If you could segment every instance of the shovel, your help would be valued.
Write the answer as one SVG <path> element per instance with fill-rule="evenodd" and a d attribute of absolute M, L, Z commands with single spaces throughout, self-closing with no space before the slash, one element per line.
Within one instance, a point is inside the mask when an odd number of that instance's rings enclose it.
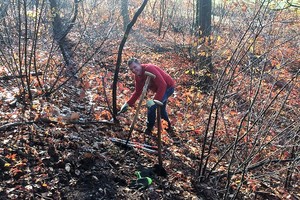
<path fill-rule="evenodd" d="M 152 77 L 154 79 L 156 76 L 153 74 L 149 72 L 145 71 L 145 76 L 146 74 L 147 78 L 145 82 L 141 96 L 136 111 L 134 118 L 131 124 L 127 140 L 126 141 L 126 145 L 127 145 L 129 141 L 132 134 L 132 132 L 134 128 L 134 126 L 138 117 L 141 105 L 144 98 L 146 94 L 148 87 L 149 84 Z"/>

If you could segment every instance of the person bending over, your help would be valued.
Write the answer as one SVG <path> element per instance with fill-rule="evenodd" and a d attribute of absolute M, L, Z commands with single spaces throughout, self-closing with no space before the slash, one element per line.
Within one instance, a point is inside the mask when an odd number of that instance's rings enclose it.
<path fill-rule="evenodd" d="M 147 127 L 144 134 L 150 135 L 152 131 L 155 124 L 157 106 L 154 101 L 153 100 L 158 100 L 164 104 L 161 107 L 161 115 L 162 119 L 166 120 L 168 124 L 168 131 L 172 129 L 171 125 L 166 108 L 167 103 L 169 98 L 174 92 L 175 85 L 175 81 L 171 77 L 169 74 L 164 71 L 159 67 L 153 64 L 141 64 L 137 58 L 131 58 L 127 63 L 131 72 L 133 72 L 135 76 L 135 89 L 129 100 L 123 104 L 119 112 L 120 113 L 127 111 L 128 107 L 134 105 L 136 101 L 140 96 L 142 92 L 147 77 L 145 74 L 146 71 L 152 73 L 157 77 L 151 79 L 149 84 L 148 89 L 152 90 L 155 94 L 154 99 L 148 100 L 146 105 L 148 109 L 147 116 Z"/>

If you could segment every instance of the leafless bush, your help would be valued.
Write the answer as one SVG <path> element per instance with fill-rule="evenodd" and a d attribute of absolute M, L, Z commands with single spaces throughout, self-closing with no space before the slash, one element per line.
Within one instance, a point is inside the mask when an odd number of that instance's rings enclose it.
<path fill-rule="evenodd" d="M 216 42 L 213 58 L 214 66 L 222 73 L 214 75 L 217 81 L 215 85 L 201 152 L 199 175 L 200 182 L 210 181 L 223 191 L 219 193 L 221 198 L 226 199 L 230 198 L 235 199 L 245 186 L 251 186 L 254 193 L 260 184 L 270 185 L 275 182 L 282 186 L 297 184 L 294 176 L 290 174 L 298 173 L 296 166 L 299 166 L 299 154 L 294 150 L 299 149 L 299 122 L 298 118 L 299 110 L 295 102 L 299 88 L 298 80 L 299 70 L 295 73 L 289 73 L 287 67 L 298 58 L 293 49 L 299 36 L 298 29 L 293 23 L 289 24 L 281 23 L 282 15 L 293 17 L 286 12 L 276 12 L 270 9 L 268 4 L 263 2 L 259 5 L 236 5 L 235 9 L 231 8 L 234 15 L 223 16 L 220 35 L 221 46 Z M 216 159 L 212 152 L 219 152 Z M 288 33 L 283 30 L 287 30 L 285 26 L 289 27 Z"/>
<path fill-rule="evenodd" d="M 20 88 L 19 93 L 22 97 L 24 103 L 28 100 L 32 100 L 35 96 L 49 95 L 58 90 L 68 82 L 72 78 L 65 76 L 69 64 L 65 58 L 73 59 L 71 65 L 77 66 L 76 67 L 72 77 L 79 73 L 83 67 L 87 66 L 94 57 L 100 62 L 104 53 L 111 53 L 105 47 L 106 42 L 115 25 L 115 20 L 101 18 L 104 20 L 99 22 L 101 3 L 85 4 L 79 1 L 51 1 L 51 7 L 48 1 L 44 0 L 42 1 L 6 1 L 1 5 L 0 34 L 1 41 L 0 58 L 0 65 L 5 67 L 6 73 L 1 75 L 11 78 L 5 80 L 4 85 L 12 84 L 15 87 Z M 76 3 L 77 9 L 75 14 L 72 10 Z M 58 19 L 61 27 L 56 28 Z M 55 11 L 50 9 L 56 6 Z M 64 43 L 60 42 L 65 39 Z M 66 49 L 63 52 L 62 48 Z M 76 17 L 74 20 L 74 13 Z"/>

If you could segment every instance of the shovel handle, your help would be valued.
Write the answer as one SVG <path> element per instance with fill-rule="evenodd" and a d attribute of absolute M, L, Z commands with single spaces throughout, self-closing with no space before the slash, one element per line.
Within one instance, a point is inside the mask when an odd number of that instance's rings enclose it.
<path fill-rule="evenodd" d="M 138 105 L 134 118 L 131 124 L 128 136 L 126 143 L 126 145 L 127 145 L 130 138 L 133 130 L 134 128 L 134 126 L 139 114 L 140 108 L 142 104 L 142 102 L 146 94 L 151 78 L 155 78 L 156 76 L 153 74 L 149 72 L 145 71 L 145 76 L 146 74 L 147 78 L 144 85 L 143 89 Z"/>
<path fill-rule="evenodd" d="M 161 134 L 162 130 L 161 119 L 161 106 L 159 105 L 157 105 L 157 120 L 158 136 L 158 142 L 157 140 L 158 145 L 157 143 L 158 149 L 158 159 L 159 165 L 161 168 L 163 164 L 162 159 L 161 141 Z"/>
<path fill-rule="evenodd" d="M 144 74 L 148 77 L 155 78 L 157 76 L 152 73 L 147 71 L 146 70 Z"/>

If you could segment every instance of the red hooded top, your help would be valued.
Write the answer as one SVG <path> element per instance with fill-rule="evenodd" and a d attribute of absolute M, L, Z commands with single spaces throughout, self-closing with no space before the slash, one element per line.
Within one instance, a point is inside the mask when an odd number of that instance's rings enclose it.
<path fill-rule="evenodd" d="M 135 90 L 131 97 L 128 101 L 127 103 L 131 106 L 133 105 L 140 96 L 142 92 L 147 76 L 145 75 L 145 71 L 147 71 L 155 75 L 155 79 L 151 78 L 148 88 L 149 89 L 156 93 L 154 99 L 155 100 L 163 101 L 162 100 L 162 99 L 167 89 L 167 88 L 176 86 L 175 85 L 175 83 L 171 76 L 165 72 L 157 66 L 152 64 L 141 64 L 142 70 L 142 74 L 139 76 L 135 75 Z"/>

